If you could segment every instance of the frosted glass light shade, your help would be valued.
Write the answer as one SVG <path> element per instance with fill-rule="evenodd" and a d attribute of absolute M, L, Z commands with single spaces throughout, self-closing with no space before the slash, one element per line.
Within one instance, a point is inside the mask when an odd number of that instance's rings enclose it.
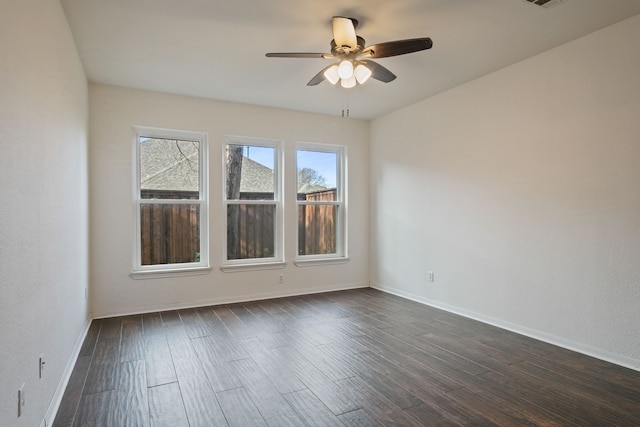
<path fill-rule="evenodd" d="M 333 85 L 335 85 L 340 79 L 340 77 L 338 73 L 338 65 L 333 65 L 327 69 L 324 73 L 325 78 Z"/>
<path fill-rule="evenodd" d="M 360 64 L 355 68 L 354 72 L 355 78 L 356 78 L 358 83 L 361 84 L 365 83 L 370 77 L 372 73 L 365 65 L 361 64 Z"/>
<path fill-rule="evenodd" d="M 352 74 L 350 78 L 347 79 L 343 78 L 341 80 L 341 86 L 344 88 L 351 88 L 355 86 L 356 84 L 356 77 Z"/>
<path fill-rule="evenodd" d="M 353 76 L 354 68 L 352 63 L 348 60 L 344 60 L 339 64 L 338 69 L 338 74 L 341 79 L 348 79 L 352 77 Z"/>

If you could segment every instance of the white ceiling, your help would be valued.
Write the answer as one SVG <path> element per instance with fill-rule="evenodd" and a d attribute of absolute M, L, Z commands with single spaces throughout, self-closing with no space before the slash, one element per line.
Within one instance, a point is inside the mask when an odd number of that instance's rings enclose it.
<path fill-rule="evenodd" d="M 93 82 L 304 111 L 338 115 L 348 106 L 351 117 L 371 119 L 504 67 L 640 13 L 640 0 L 567 0 L 555 7 L 545 9 L 522 0 L 322 0 L 61 0 L 89 80 Z M 431 50 L 377 60 L 399 77 L 388 84 L 373 80 L 353 89 L 335 87 L 326 82 L 310 88 L 305 84 L 329 62 L 321 59 L 265 58 L 265 52 L 330 52 L 331 18 L 334 14 L 359 19 L 357 33 L 366 40 L 366 45 L 407 38 L 430 36 L 435 44 Z"/>

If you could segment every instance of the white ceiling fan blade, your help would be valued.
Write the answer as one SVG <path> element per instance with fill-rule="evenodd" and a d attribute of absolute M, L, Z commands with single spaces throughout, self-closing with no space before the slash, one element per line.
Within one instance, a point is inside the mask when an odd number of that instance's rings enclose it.
<path fill-rule="evenodd" d="M 357 47 L 357 39 L 355 31 L 355 26 L 353 20 L 349 18 L 334 16 L 332 20 L 334 41 L 338 47 L 348 47 L 350 51 Z"/>

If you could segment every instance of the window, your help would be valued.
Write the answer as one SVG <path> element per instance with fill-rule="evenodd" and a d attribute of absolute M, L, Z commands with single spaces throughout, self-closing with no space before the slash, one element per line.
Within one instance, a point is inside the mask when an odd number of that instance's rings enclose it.
<path fill-rule="evenodd" d="M 283 259 L 282 216 L 281 141 L 236 137 L 227 137 L 224 154 L 224 203 L 226 211 L 226 265 L 266 264 L 281 263 Z"/>
<path fill-rule="evenodd" d="M 346 221 L 345 190 L 345 148 L 341 146 L 301 143 L 297 147 L 296 156 L 297 182 L 298 232 L 298 259 L 318 259 L 346 257 L 345 225 Z"/>
<path fill-rule="evenodd" d="M 136 127 L 134 145 L 135 154 L 134 177 L 134 193 L 136 224 L 136 232 L 133 276 L 149 273 L 194 270 L 208 268 L 207 195 L 207 147 L 206 134 L 193 132 Z"/>

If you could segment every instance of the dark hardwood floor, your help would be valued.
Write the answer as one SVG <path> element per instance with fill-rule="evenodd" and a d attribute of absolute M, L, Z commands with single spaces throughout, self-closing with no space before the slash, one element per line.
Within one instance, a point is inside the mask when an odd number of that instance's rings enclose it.
<path fill-rule="evenodd" d="M 251 426 L 418 425 L 435 426 L 445 425 L 640 426 L 640 373 L 372 289 L 363 289 L 305 296 L 113 318 L 92 321 L 53 426 Z"/>

